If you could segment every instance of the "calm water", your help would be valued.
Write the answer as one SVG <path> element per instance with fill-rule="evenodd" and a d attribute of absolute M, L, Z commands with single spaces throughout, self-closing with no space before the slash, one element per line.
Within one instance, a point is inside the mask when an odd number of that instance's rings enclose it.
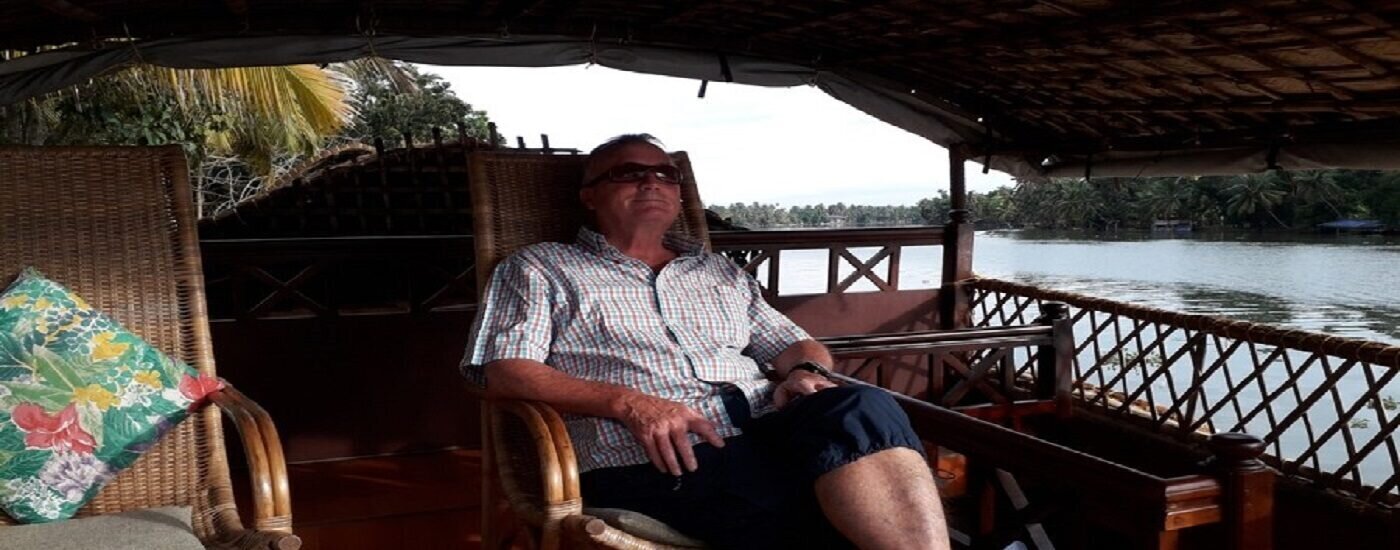
<path fill-rule="evenodd" d="M 983 231 L 976 234 L 973 269 L 979 275 L 1034 284 L 1045 287 L 1174 310 L 1215 315 L 1400 344 L 1400 237 L 1368 236 L 1346 237 L 1256 235 L 1247 233 L 1202 233 L 1183 238 L 1154 238 L 1145 233 L 1104 234 L 1040 231 Z M 826 290 L 825 251 L 795 251 L 783 253 L 782 294 L 795 294 Z M 929 288 L 937 286 L 940 276 L 940 248 L 915 247 L 904 250 L 900 275 L 902 288 Z M 875 290 L 867 281 L 855 286 L 856 290 Z M 857 250 L 857 256 L 868 257 L 874 249 Z"/>

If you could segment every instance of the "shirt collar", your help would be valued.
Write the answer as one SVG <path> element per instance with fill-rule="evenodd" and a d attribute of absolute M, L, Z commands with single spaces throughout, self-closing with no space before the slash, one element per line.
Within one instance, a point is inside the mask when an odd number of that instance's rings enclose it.
<path fill-rule="evenodd" d="M 582 226 L 579 231 L 576 242 L 588 250 L 605 257 L 617 257 L 624 256 L 619 250 L 609 243 L 603 235 L 587 226 Z M 697 240 L 674 232 L 667 232 L 663 237 L 663 245 L 681 256 L 693 256 L 701 254 L 704 249 L 703 244 Z"/>

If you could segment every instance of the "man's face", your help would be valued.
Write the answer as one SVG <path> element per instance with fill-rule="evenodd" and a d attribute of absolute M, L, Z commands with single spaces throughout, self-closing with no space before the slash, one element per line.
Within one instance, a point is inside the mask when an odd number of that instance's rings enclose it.
<path fill-rule="evenodd" d="M 640 143 L 625 146 L 591 162 L 585 181 L 592 181 L 600 177 L 596 182 L 580 190 L 580 199 L 587 208 L 594 211 L 599 228 L 606 232 L 613 229 L 631 229 L 650 226 L 669 227 L 680 213 L 680 185 L 675 182 L 664 182 L 649 173 L 637 181 L 617 181 L 605 176 L 613 168 L 628 165 L 657 166 L 675 166 L 668 154 L 655 146 Z"/>

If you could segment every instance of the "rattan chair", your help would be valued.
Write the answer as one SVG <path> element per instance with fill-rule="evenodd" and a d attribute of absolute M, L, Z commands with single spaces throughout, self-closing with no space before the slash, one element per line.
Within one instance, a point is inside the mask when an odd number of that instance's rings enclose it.
<path fill-rule="evenodd" d="M 156 347 L 210 375 L 215 373 L 204 297 L 200 255 L 186 162 L 180 147 L 119 147 L 0 147 L 0 280 L 2 286 L 24 266 L 33 266 L 68 287 Z M 295 550 L 302 542 L 293 534 L 286 468 L 278 435 L 266 411 L 231 387 L 212 395 L 212 403 L 183 422 L 127 470 L 115 477 L 77 516 L 91 516 L 159 506 L 191 506 L 195 535 L 210 548 Z M 251 529 L 241 521 L 234 500 L 219 411 L 227 412 L 240 431 L 253 485 L 253 520 Z M 15 523 L 0 512 L 0 526 Z"/>
<path fill-rule="evenodd" d="M 498 524 L 496 488 L 500 489 L 515 516 L 525 524 L 534 545 L 540 548 L 591 547 L 635 549 L 671 548 L 618 530 L 597 518 L 585 514 L 579 488 L 579 475 L 571 442 L 560 414 L 541 402 L 483 400 L 483 548 L 496 548 Z M 540 242 L 573 242 L 580 226 L 586 221 L 586 211 L 576 198 L 587 157 L 582 155 L 549 155 L 485 151 L 473 153 L 469 164 L 478 290 L 483 291 L 495 264 L 523 246 Z M 686 153 L 672 155 L 685 176 L 682 189 L 683 211 L 673 230 L 708 244 L 708 233 L 703 209 Z"/>

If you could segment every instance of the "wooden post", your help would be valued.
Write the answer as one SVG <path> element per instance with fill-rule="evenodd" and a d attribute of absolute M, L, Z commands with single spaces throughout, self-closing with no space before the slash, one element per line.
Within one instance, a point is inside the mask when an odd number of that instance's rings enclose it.
<path fill-rule="evenodd" d="M 1227 548 L 1234 550 L 1260 550 L 1273 548 L 1273 515 L 1275 474 L 1259 458 L 1266 448 L 1261 438 L 1245 433 L 1228 432 L 1212 435 L 1208 444 L 1214 456 L 1215 465 L 1224 484 L 1225 509 L 1223 516 L 1227 537 Z"/>
<path fill-rule="evenodd" d="M 1036 395 L 1037 399 L 1048 399 L 1055 401 L 1057 417 L 1066 418 L 1070 416 L 1072 409 L 1072 387 L 1074 352 L 1073 322 L 1070 317 L 1068 305 L 1062 302 L 1046 302 L 1040 305 L 1040 315 L 1034 323 L 1053 327 L 1052 344 L 1039 347 L 1037 351 Z"/>
<path fill-rule="evenodd" d="M 939 294 L 939 322 L 942 329 L 953 329 L 969 326 L 970 320 L 967 295 L 964 282 L 972 276 L 973 227 L 969 220 L 965 180 L 965 156 L 955 147 L 950 147 L 948 151 L 950 164 L 950 193 L 951 203 L 950 220 L 944 230 L 942 283 Z"/>

